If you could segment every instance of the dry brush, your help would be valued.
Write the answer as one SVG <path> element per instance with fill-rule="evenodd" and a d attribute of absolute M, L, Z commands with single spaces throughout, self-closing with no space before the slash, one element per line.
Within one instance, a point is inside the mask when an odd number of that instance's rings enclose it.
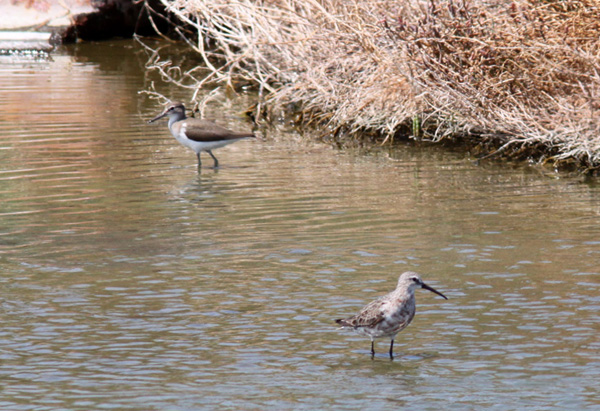
<path fill-rule="evenodd" d="M 272 110 L 300 106 L 303 120 L 345 135 L 368 132 L 388 141 L 401 134 L 427 140 L 460 139 L 495 148 L 492 154 L 515 155 L 526 153 L 556 165 L 574 163 L 591 172 L 600 166 L 600 143 L 598 111 L 600 107 L 600 2 L 591 0 L 501 1 L 472 0 L 376 1 L 352 0 L 161 0 L 176 17 L 192 31 L 180 33 L 202 59 L 209 72 L 200 76 L 193 70 L 179 76 L 194 79 L 193 87 L 197 89 L 211 83 L 231 85 L 252 84 L 261 91 L 264 106 Z M 168 75 L 169 63 L 157 56 L 151 65 Z"/>

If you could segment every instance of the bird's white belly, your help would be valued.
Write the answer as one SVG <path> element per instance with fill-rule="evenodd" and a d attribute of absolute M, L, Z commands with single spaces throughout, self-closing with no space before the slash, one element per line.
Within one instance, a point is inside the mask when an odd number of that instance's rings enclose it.
<path fill-rule="evenodd" d="M 172 133 L 173 135 L 179 143 L 191 149 L 197 153 L 202 151 L 206 151 L 215 149 L 223 147 L 239 140 L 235 139 L 218 141 L 200 142 L 189 139 L 185 134 L 185 128 L 181 128 L 183 129 L 178 133 Z"/>

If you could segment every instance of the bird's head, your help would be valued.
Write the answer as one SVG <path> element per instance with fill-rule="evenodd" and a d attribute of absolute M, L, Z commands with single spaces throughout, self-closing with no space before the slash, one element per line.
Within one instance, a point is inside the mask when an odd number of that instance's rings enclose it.
<path fill-rule="evenodd" d="M 158 120 L 166 116 L 177 121 L 186 118 L 184 104 L 178 101 L 173 101 L 165 108 L 166 109 L 154 118 L 147 122 L 151 123 Z"/>
<path fill-rule="evenodd" d="M 415 289 L 419 288 L 423 288 L 435 293 L 447 300 L 447 297 L 424 282 L 423 281 L 418 273 L 409 271 L 404 273 L 399 277 L 398 285 L 399 289 L 401 287 L 414 292 Z"/>

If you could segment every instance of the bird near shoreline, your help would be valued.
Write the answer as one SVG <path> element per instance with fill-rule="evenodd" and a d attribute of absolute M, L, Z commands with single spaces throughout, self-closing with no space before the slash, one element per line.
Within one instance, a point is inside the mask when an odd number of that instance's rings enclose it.
<path fill-rule="evenodd" d="M 415 295 L 415 289 L 423 288 L 433 292 L 447 300 L 446 296 L 423 282 L 419 274 L 409 271 L 400 275 L 396 289 L 390 293 L 373 301 L 367 305 L 357 314 L 349 318 L 334 320 L 343 327 L 353 328 L 358 333 L 368 336 L 371 340 L 371 357 L 375 356 L 374 340 L 378 338 L 391 338 L 389 356 L 393 360 L 393 348 L 395 336 L 410 324 L 416 312 Z"/>
<path fill-rule="evenodd" d="M 212 150 L 228 145 L 243 139 L 256 137 L 252 132 L 239 132 L 230 130 L 208 120 L 186 117 L 185 108 L 181 102 L 173 101 L 167 106 L 165 110 L 147 123 L 152 123 L 166 116 L 169 116 L 168 127 L 171 133 L 179 143 L 193 150 L 196 154 L 199 168 L 202 166 L 200 153 L 203 151 L 209 154 L 214 161 L 214 168 L 219 167 L 219 163 Z"/>

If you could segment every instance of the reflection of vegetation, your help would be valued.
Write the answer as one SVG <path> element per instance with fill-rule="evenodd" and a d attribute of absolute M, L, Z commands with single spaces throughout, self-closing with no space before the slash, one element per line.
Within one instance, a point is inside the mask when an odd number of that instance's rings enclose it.
<path fill-rule="evenodd" d="M 23 5 L 27 8 L 31 8 L 33 7 L 39 10 L 46 11 L 50 6 L 50 4 L 48 0 L 12 0 L 12 4 L 15 5 Z"/>
<path fill-rule="evenodd" d="M 237 86 L 250 83 L 259 87 L 266 96 L 267 107 L 301 107 L 301 116 L 296 117 L 307 123 L 327 124 L 334 131 L 352 132 L 369 130 L 388 140 L 401 133 L 435 141 L 447 138 L 467 138 L 494 154 L 517 156 L 534 154 L 556 165 L 579 164 L 591 172 L 600 165 L 600 124 L 596 116 L 600 103 L 600 26 L 596 0 L 531 2 L 522 0 L 487 3 L 482 0 L 371 1 L 353 0 L 274 0 L 270 2 L 217 0 L 199 2 L 190 0 L 162 0 L 185 24 L 194 28 L 198 38 L 186 37 L 190 45 L 203 59 L 210 72 L 207 77 L 196 77 L 196 87 L 211 82 Z M 158 61 L 154 66 L 160 69 L 165 64 Z"/>

